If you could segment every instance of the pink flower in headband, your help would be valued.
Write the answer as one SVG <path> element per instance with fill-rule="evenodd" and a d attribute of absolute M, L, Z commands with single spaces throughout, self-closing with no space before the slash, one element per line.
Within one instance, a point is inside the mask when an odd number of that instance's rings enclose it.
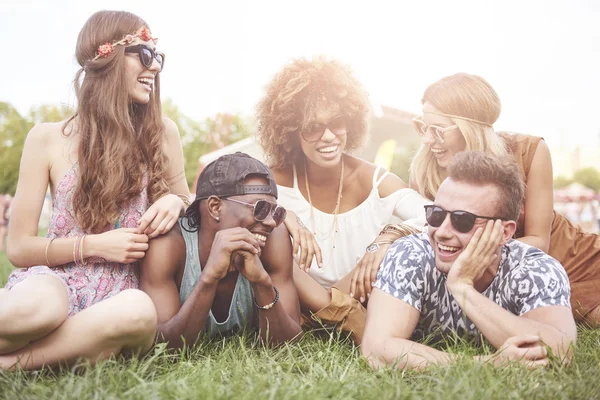
<path fill-rule="evenodd" d="M 113 50 L 113 45 L 108 42 L 105 43 L 105 44 L 98 47 L 98 56 L 105 57 L 109 55 Z"/>
<path fill-rule="evenodd" d="M 106 57 L 113 52 L 115 46 L 119 45 L 123 45 L 132 43 L 136 38 L 140 38 L 144 41 L 148 41 L 152 40 L 155 44 L 158 40 L 157 38 L 153 38 L 149 29 L 145 26 L 140 29 L 139 33 L 132 34 L 128 34 L 124 35 L 122 39 L 111 43 L 107 42 L 104 44 L 99 46 L 96 54 L 92 61 L 96 61 L 99 57 Z"/>
<path fill-rule="evenodd" d="M 153 40 L 152 36 L 149 29 L 147 27 L 143 27 L 140 33 L 139 37 L 144 41 L 148 41 Z"/>

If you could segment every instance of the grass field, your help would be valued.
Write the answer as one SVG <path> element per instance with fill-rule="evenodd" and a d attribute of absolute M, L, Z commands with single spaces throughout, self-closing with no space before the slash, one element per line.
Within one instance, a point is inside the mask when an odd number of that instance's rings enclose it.
<path fill-rule="evenodd" d="M 567 367 L 556 365 L 543 370 L 531 371 L 519 366 L 514 366 L 497 369 L 472 361 L 470 356 L 487 352 L 462 343 L 446 344 L 447 350 L 464 356 L 452 366 L 431 368 L 421 372 L 405 372 L 392 370 L 372 371 L 360 356 L 358 350 L 346 340 L 335 335 L 318 337 L 308 334 L 298 342 L 276 349 L 264 349 L 252 334 L 235 337 L 201 341 L 192 351 L 172 353 L 157 345 L 148 355 L 140 360 L 110 360 L 91 367 L 83 364 L 78 368 L 56 372 L 49 371 L 0 373 L 0 399 L 36 398 L 51 399 L 73 398 L 78 399 L 195 399 L 199 398 L 272 399 L 408 399 L 419 398 L 446 399 L 450 398 L 469 399 L 600 399 L 600 331 L 580 327 L 578 344 L 572 364 Z M 0 284 L 4 284 L 11 267 L 4 253 L 0 253 Z"/>

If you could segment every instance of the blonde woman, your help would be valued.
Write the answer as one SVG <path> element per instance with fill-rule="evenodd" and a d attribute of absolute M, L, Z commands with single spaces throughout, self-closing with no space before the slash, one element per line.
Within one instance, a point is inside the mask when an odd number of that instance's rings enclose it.
<path fill-rule="evenodd" d="M 479 150 L 500 156 L 508 153 L 513 156 L 519 167 L 526 186 L 525 197 L 515 236 L 519 240 L 543 250 L 562 263 L 569 277 L 572 286 L 571 305 L 576 320 L 595 325 L 599 322 L 600 300 L 600 240 L 597 235 L 584 232 L 559 213 L 553 210 L 553 182 L 551 157 L 548 147 L 542 138 L 529 135 L 494 131 L 493 126 L 500 114 L 501 107 L 498 95 L 488 82 L 478 76 L 462 73 L 446 77 L 428 87 L 422 99 L 423 115 L 414 120 L 417 131 L 423 138 L 423 142 L 411 165 L 410 185 L 425 197 L 432 199 L 436 194 L 441 182 L 446 176 L 446 167 L 456 153 L 466 150 Z"/>

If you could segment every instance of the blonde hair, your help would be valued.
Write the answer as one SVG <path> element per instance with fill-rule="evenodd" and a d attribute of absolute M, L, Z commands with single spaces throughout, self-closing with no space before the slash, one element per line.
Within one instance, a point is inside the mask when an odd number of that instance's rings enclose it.
<path fill-rule="evenodd" d="M 457 126 L 466 141 L 465 150 L 483 151 L 496 156 L 506 156 L 508 152 L 503 139 L 496 133 L 491 125 L 496 122 L 500 114 L 501 106 L 500 100 L 496 92 L 489 83 L 479 76 L 463 73 L 459 73 L 441 79 L 427 88 L 422 99 L 422 104 L 429 103 L 441 113 L 469 118 L 483 123 L 480 123 L 449 117 Z M 441 183 L 445 177 L 446 171 L 439 166 L 428 146 L 422 144 L 416 154 L 410 166 L 410 181 L 417 185 L 417 191 L 422 195 L 430 199 L 434 198 Z"/>

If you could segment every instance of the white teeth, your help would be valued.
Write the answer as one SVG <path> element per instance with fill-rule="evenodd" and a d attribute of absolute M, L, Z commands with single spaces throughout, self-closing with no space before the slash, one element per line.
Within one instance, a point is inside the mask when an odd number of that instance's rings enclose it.
<path fill-rule="evenodd" d="M 260 241 L 262 242 L 266 242 L 267 239 L 266 236 L 260 234 L 254 233 L 255 238 Z"/>
<path fill-rule="evenodd" d="M 447 151 L 444 149 L 437 149 L 431 148 L 430 150 L 434 153 L 439 154 Z"/>
<path fill-rule="evenodd" d="M 337 146 L 332 146 L 319 149 L 317 150 L 321 153 L 329 153 L 333 152 L 337 150 L 338 146 L 336 145 Z"/>
<path fill-rule="evenodd" d="M 138 78 L 138 81 L 143 84 L 150 85 L 152 85 L 154 81 L 153 79 L 147 78 Z"/>
<path fill-rule="evenodd" d="M 441 250 L 448 251 L 456 251 L 460 249 L 456 247 L 447 246 L 440 244 L 438 244 L 438 246 Z"/>

